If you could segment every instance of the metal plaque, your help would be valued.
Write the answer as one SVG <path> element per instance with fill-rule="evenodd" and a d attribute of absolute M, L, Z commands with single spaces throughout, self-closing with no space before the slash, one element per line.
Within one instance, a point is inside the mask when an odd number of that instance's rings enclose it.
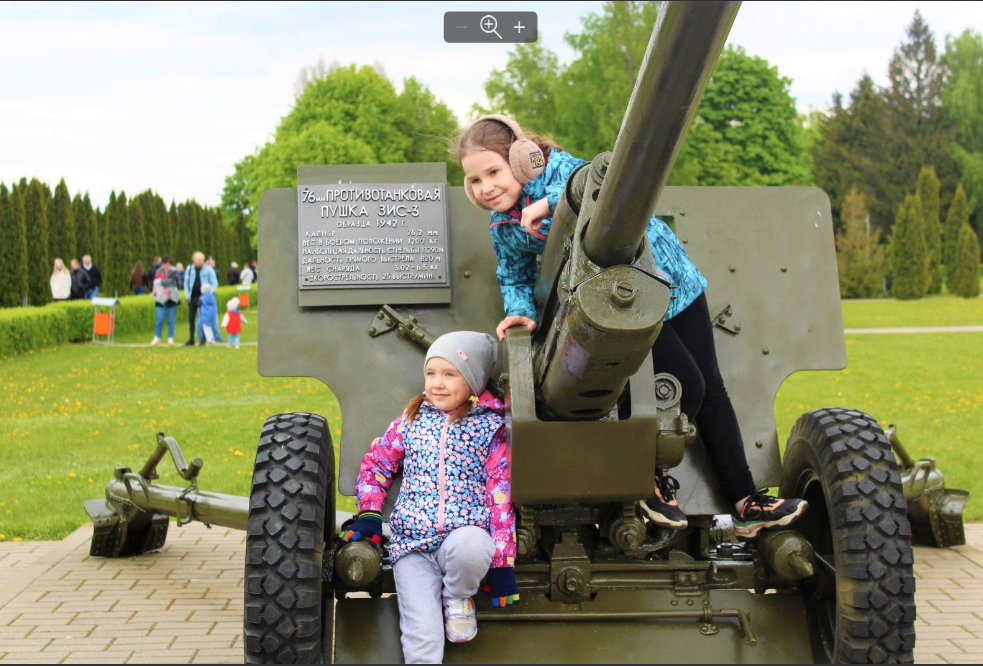
<path fill-rule="evenodd" d="M 445 183 L 342 183 L 334 185 L 301 185 L 297 187 L 298 207 L 298 231 L 299 286 L 301 290 L 397 287 L 446 287 L 449 283 L 446 201 Z"/>

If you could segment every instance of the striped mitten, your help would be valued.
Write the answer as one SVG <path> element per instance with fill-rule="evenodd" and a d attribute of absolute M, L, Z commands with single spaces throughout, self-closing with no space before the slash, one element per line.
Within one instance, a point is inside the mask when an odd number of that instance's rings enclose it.
<path fill-rule="evenodd" d="M 519 593 L 514 573 L 514 569 L 510 567 L 499 567 L 490 569 L 487 575 L 485 589 L 491 596 L 493 607 L 500 608 L 519 603 Z"/>
<path fill-rule="evenodd" d="M 339 536 L 342 541 L 347 543 L 361 539 L 365 539 L 375 546 L 380 546 L 382 539 L 382 517 L 379 512 L 369 511 L 364 511 L 359 513 L 355 522 L 350 525 L 348 529 Z"/>

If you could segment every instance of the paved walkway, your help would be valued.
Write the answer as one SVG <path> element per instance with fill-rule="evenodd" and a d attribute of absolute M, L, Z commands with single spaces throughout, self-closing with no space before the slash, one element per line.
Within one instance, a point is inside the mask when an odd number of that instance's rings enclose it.
<path fill-rule="evenodd" d="M 242 573 L 245 533 L 195 524 L 179 529 L 172 523 L 165 548 L 159 554 L 114 560 L 87 557 L 92 527 L 83 527 L 61 542 L 0 543 L 0 663 L 242 663 Z M 983 653 L 983 524 L 967 525 L 967 546 L 946 550 L 917 548 L 915 572 L 918 579 L 917 663 L 982 663 Z"/>

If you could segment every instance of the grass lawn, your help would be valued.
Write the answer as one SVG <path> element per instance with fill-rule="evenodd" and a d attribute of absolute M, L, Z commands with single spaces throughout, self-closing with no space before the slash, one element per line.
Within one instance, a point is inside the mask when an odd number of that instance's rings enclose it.
<path fill-rule="evenodd" d="M 327 417 L 337 443 L 340 424 L 339 408 L 333 394 L 318 381 L 305 378 L 263 378 L 257 374 L 256 346 L 233 350 L 223 347 L 197 348 L 135 348 L 70 345 L 0 361 L 0 387 L 5 397 L 0 404 L 0 531 L 3 539 L 59 539 L 87 521 L 82 501 L 102 497 L 115 466 L 140 467 L 153 450 L 157 430 L 176 438 L 188 459 L 198 456 L 206 462 L 198 481 L 204 490 L 247 495 L 259 433 L 266 416 L 289 411 L 314 411 Z M 184 486 L 168 457 L 160 466 L 162 484 Z M 352 510 L 348 498 L 339 508 Z"/>
<path fill-rule="evenodd" d="M 336 442 L 340 431 L 340 410 L 331 392 L 316 380 L 303 378 L 266 379 L 256 372 L 256 347 L 141 348 L 70 345 L 0 361 L 0 513 L 0 539 L 59 539 L 87 521 L 82 501 L 102 496 L 115 466 L 140 467 L 152 451 L 157 430 L 177 438 L 188 458 L 199 456 L 206 462 L 200 478 L 202 489 L 235 494 L 247 494 L 258 435 L 265 417 L 283 411 L 313 411 L 327 416 Z M 898 423 L 900 436 L 914 457 L 935 455 L 949 485 L 972 491 L 966 519 L 983 519 L 983 480 L 974 471 L 983 458 L 983 334 L 850 336 L 846 342 L 851 367 L 843 372 L 798 373 L 781 388 L 775 408 L 781 440 L 802 412 L 824 406 L 849 406 L 867 411 L 884 423 Z M 922 322 L 935 304 L 931 300 L 914 303 L 883 302 L 888 307 L 906 306 L 912 314 L 901 321 Z M 182 485 L 168 459 L 160 466 L 163 484 Z M 250 312 L 242 340 L 256 340 L 256 310 Z M 153 334 L 117 339 L 121 342 L 148 343 Z M 187 340 L 187 325 L 177 327 L 176 343 Z M 345 498 L 339 508 L 352 511 L 351 499 Z"/>
<path fill-rule="evenodd" d="M 775 407 L 779 439 L 783 446 L 795 421 L 802 413 L 819 407 L 838 406 L 857 408 L 874 416 L 884 428 L 890 423 L 897 424 L 899 438 L 913 458 L 934 457 L 945 476 L 947 486 L 971 491 L 965 514 L 966 521 L 983 520 L 983 479 L 978 471 L 983 462 L 983 337 L 983 333 L 949 333 L 942 334 L 857 335 L 847 337 L 848 368 L 838 372 L 800 372 L 787 379 L 779 391 Z"/>
<path fill-rule="evenodd" d="M 965 299 L 949 296 L 938 296 L 908 302 L 891 299 L 875 300 L 842 300 L 844 328 L 925 327 L 983 325 L 983 298 Z"/>

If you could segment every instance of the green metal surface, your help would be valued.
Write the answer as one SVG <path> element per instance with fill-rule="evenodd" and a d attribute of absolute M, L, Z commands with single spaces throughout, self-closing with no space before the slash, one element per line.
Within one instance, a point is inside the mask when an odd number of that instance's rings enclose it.
<path fill-rule="evenodd" d="M 752 474 L 760 486 L 776 485 L 782 478 L 773 410 L 774 397 L 785 378 L 797 370 L 839 369 L 846 364 L 831 218 L 827 195 L 815 188 L 665 188 L 656 213 L 671 217 L 689 255 L 708 279 L 707 299 L 711 310 L 730 303 L 738 334 L 715 326 L 715 338 L 721 369 L 738 417 Z M 265 376 L 314 376 L 331 388 L 341 404 L 343 424 L 339 491 L 352 494 L 359 463 L 368 447 L 422 386 L 423 350 L 394 332 L 373 338 L 367 333 L 381 305 L 338 308 L 300 308 L 294 277 L 297 245 L 295 192 L 292 188 L 267 191 L 260 203 L 259 258 L 265 269 L 261 287 L 265 304 L 260 313 L 259 370 Z M 470 205 L 461 188 L 447 188 L 452 270 L 451 305 L 395 306 L 402 315 L 414 316 L 431 334 L 438 335 L 454 330 L 493 330 L 503 314 L 485 213 Z M 721 513 L 726 509 L 700 443 L 687 447 L 684 462 L 673 472 L 680 480 L 682 509 L 691 515 Z M 596 432 L 580 429 L 571 437 L 570 459 L 610 441 Z M 559 476 L 552 463 L 540 470 L 545 478 Z M 382 173 L 394 165 L 376 165 Z M 613 466 L 607 454 L 603 466 Z"/>
<path fill-rule="evenodd" d="M 578 608 L 523 593 L 521 605 L 502 610 L 492 609 L 483 595 L 478 598 L 479 628 L 477 637 L 469 644 L 446 644 L 444 663 L 811 663 L 812 656 L 802 598 L 780 594 L 759 595 L 743 591 L 713 591 L 711 607 L 748 612 L 757 644 L 747 646 L 737 618 L 719 618 L 707 623 L 697 619 L 628 619 L 632 614 L 702 612 L 701 599 L 678 596 L 667 590 L 627 590 L 599 593 L 593 601 Z M 396 597 L 378 599 L 354 598 L 339 600 L 336 608 L 335 663 L 402 663 Z M 537 620 L 533 617 L 554 617 L 558 614 L 579 618 L 573 621 Z"/>
<path fill-rule="evenodd" d="M 899 439 L 896 426 L 892 424 L 884 431 L 897 458 L 903 491 L 908 508 L 908 516 L 911 523 L 913 541 L 921 545 L 940 547 L 960 546 L 966 543 L 963 522 L 963 512 L 970 492 L 945 487 L 944 474 L 936 467 L 935 458 L 927 458 L 916 461 L 911 458 Z"/>

